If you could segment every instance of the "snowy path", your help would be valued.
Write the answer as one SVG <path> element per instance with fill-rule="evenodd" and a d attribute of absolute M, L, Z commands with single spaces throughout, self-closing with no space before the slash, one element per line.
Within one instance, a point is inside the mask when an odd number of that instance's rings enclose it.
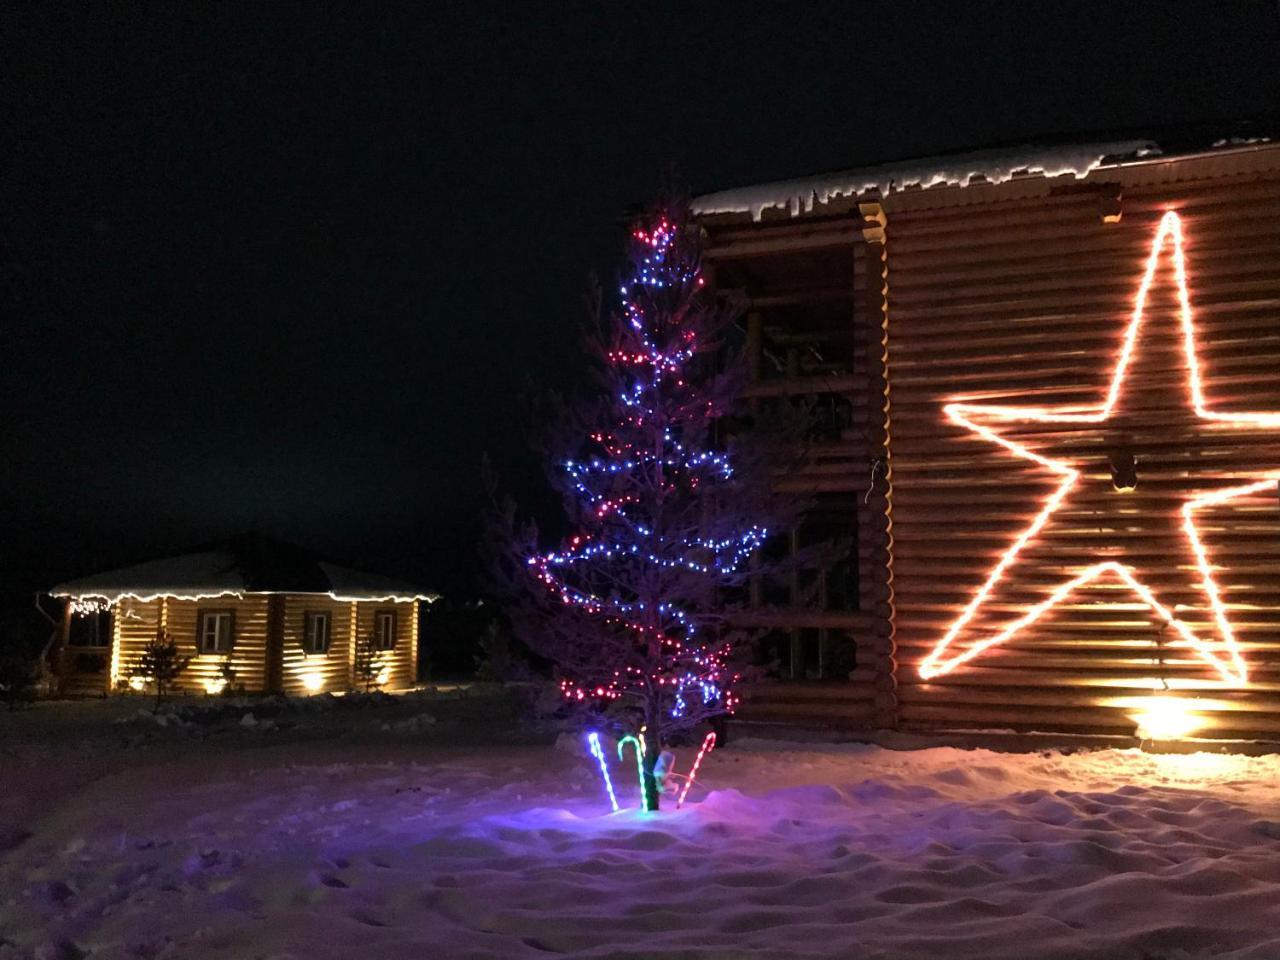
<path fill-rule="evenodd" d="M 819 750 L 743 742 L 708 758 L 694 805 L 679 812 L 606 814 L 596 772 L 576 755 L 546 746 L 459 750 L 435 744 L 300 743 L 204 754 L 198 745 L 89 783 L 34 826 L 32 836 L 0 857 L 0 958 L 207 958 L 700 957 L 1069 958 L 1280 957 L 1280 758 L 1150 756 L 1131 751 L 1016 756 L 942 748 L 908 753 L 853 747 Z M 617 766 L 623 802 L 634 800 L 634 786 Z"/>

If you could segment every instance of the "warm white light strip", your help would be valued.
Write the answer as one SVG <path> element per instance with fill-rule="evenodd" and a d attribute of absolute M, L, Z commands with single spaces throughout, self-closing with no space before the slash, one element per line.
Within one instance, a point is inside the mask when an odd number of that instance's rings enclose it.
<path fill-rule="evenodd" d="M 153 602 L 164 599 L 197 601 L 223 599 L 241 599 L 254 596 L 291 595 L 306 596 L 325 596 L 337 602 L 421 602 L 432 603 L 441 598 L 435 594 L 415 594 L 351 595 L 332 592 L 317 594 L 298 591 L 262 591 L 225 590 L 217 592 L 160 592 L 149 594 L 126 592 L 111 593 L 87 592 L 78 594 L 56 593 L 51 595 L 69 599 L 74 603 L 86 601 L 98 601 L 108 608 L 126 600 L 143 603 Z"/>

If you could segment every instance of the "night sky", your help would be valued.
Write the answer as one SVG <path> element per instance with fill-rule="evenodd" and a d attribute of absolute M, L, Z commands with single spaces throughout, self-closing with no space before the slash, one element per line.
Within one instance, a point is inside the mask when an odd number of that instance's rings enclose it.
<path fill-rule="evenodd" d="M 622 215 L 653 192 L 665 163 L 677 162 L 695 192 L 1037 135 L 1272 116 L 1280 105 L 1280 6 L 1266 2 L 1062 3 L 474 3 L 247 5 L 103 5 L 88 15 L 38 3 L 0 15 L 5 198 L 0 249 L 3 343 L 0 368 L 0 566 L 7 596 L 246 530 L 262 531 L 462 593 L 471 589 L 481 453 L 490 452 L 510 489 L 545 514 L 537 458 L 521 438 L 516 397 L 527 379 L 570 387 L 581 377 L 576 332 L 588 272 L 613 268 Z"/>

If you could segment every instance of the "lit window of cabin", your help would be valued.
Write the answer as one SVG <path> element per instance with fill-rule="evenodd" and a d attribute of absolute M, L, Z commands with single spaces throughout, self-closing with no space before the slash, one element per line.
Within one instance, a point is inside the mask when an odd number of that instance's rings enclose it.
<path fill-rule="evenodd" d="M 231 651 L 234 640 L 234 613 L 229 610 L 200 610 L 199 619 L 198 644 L 201 653 L 226 653 Z"/>
<path fill-rule="evenodd" d="M 308 611 L 305 615 L 304 649 L 307 654 L 327 654 L 330 648 L 331 628 L 330 614 L 328 612 Z"/>
<path fill-rule="evenodd" d="M 378 650 L 388 651 L 394 649 L 396 640 L 396 612 L 392 610 L 380 610 L 375 613 L 374 648 Z"/>

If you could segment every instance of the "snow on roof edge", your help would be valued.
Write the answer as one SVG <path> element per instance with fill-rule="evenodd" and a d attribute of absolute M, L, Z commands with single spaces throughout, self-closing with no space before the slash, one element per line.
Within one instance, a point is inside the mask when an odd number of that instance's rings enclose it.
<path fill-rule="evenodd" d="M 126 599 L 147 602 L 164 597 L 178 599 L 206 599 L 277 593 L 311 594 L 352 601 L 378 601 L 409 600 L 434 602 L 439 596 L 402 581 L 322 561 L 314 562 L 329 589 L 304 589 L 296 584 L 271 587 L 251 584 L 234 555 L 226 551 L 210 550 L 164 558 L 71 580 L 52 587 L 48 594 L 56 597 L 101 599 L 112 605 Z"/>
<path fill-rule="evenodd" d="M 105 606 L 112 606 L 124 600 L 149 602 L 160 599 L 191 600 L 205 600 L 281 594 L 325 596 L 337 601 L 382 602 L 424 602 L 430 604 L 442 599 L 440 594 L 419 592 L 405 593 L 380 591 L 335 589 L 328 591 L 226 589 L 215 587 L 166 587 L 144 588 L 145 592 L 116 589 L 73 589 L 69 583 L 52 588 L 47 595 L 58 598 L 96 600 L 105 601 Z"/>
<path fill-rule="evenodd" d="M 753 221 L 760 221 L 766 209 L 784 208 L 794 217 L 836 197 L 855 196 L 874 189 L 883 194 L 909 187 L 927 188 L 944 184 L 965 187 L 978 176 L 991 183 L 1003 183 L 1019 173 L 1038 173 L 1050 178 L 1070 174 L 1081 180 L 1111 157 L 1148 157 L 1162 154 L 1159 145 L 1154 140 L 1144 139 L 1073 144 L 1054 147 L 1028 146 L 1009 149 L 987 149 L 873 166 L 730 189 L 695 197 L 692 204 L 695 215 L 749 213 Z"/>

